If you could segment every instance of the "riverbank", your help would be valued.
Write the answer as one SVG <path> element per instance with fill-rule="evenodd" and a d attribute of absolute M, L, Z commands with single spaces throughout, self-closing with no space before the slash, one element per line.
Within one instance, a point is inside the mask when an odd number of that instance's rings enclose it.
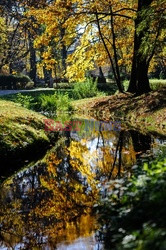
<path fill-rule="evenodd" d="M 18 104 L 8 101 L 0 100 L 0 149 L 1 147 L 0 156 L 0 161 L 13 161 L 18 159 L 31 158 L 37 154 L 41 152 L 48 147 L 51 142 L 50 136 L 44 129 L 44 116 L 37 113 L 29 110 L 22 107 Z M 56 134 L 53 135 L 56 137 Z"/>
<path fill-rule="evenodd" d="M 166 135 L 166 88 L 162 88 L 162 89 L 145 94 L 136 97 L 132 94 L 128 93 L 120 94 L 116 94 L 111 96 L 90 98 L 76 101 L 73 101 L 72 104 L 78 114 L 82 115 L 86 115 L 100 120 L 107 121 L 118 119 L 118 120 L 123 121 L 127 123 L 134 128 L 142 130 L 146 130 L 147 132 L 156 133 L 163 135 Z"/>

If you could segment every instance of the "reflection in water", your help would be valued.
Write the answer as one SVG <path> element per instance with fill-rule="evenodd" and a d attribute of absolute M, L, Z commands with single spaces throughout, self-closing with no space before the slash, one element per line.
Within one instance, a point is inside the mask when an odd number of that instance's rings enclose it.
<path fill-rule="evenodd" d="M 58 243 L 57 246 L 57 250 L 102 250 L 103 248 L 102 244 L 96 241 L 94 234 L 93 236 L 87 237 L 80 237 L 74 241 L 70 244 L 64 243 L 65 242 L 61 243 Z"/>
<path fill-rule="evenodd" d="M 109 179 L 113 179 L 130 176 L 131 172 L 131 168 L 136 162 L 137 158 L 148 150 L 153 150 L 153 142 L 150 136 L 141 135 L 135 131 L 96 131 L 92 129 L 87 131 L 82 130 L 78 132 L 65 131 L 61 138 L 57 143 L 56 147 L 51 149 L 42 160 L 30 167 L 22 170 L 6 180 L 1 184 L 0 197 L 0 248 L 31 249 L 91 249 L 102 249 L 102 246 L 94 239 L 94 233 L 98 228 L 95 218 L 92 212 L 93 206 L 98 203 L 100 196 L 107 195 L 105 185 Z M 155 146 L 155 153 L 158 146 Z"/>
<path fill-rule="evenodd" d="M 136 131 L 132 130 L 130 130 L 130 134 L 132 138 L 133 145 L 135 152 L 145 152 L 150 149 L 151 145 L 151 137 L 149 135 L 145 135 L 141 134 Z"/>
<path fill-rule="evenodd" d="M 113 173 L 117 158 L 118 154 L 118 150 L 119 152 L 118 167 L 118 174 L 117 172 L 118 177 L 120 177 L 121 169 L 122 153 L 123 143 L 124 131 L 121 131 L 119 135 L 118 142 L 116 148 L 114 159 L 114 161 L 110 172 L 109 179 L 112 177 L 112 173 Z"/>

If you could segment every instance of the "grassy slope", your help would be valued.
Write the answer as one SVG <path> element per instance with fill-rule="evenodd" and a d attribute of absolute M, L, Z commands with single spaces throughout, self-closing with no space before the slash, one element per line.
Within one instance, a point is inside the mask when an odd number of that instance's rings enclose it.
<path fill-rule="evenodd" d="M 49 139 L 47 135 L 44 130 L 44 121 L 43 123 L 44 116 L 19 106 L 19 105 L 12 102 L 0 100 L 0 155 L 0 159 L 11 158 L 11 159 L 18 156 L 22 157 L 28 151 L 32 154 L 36 154 L 34 150 L 38 151 L 44 147 L 49 144 Z"/>
<path fill-rule="evenodd" d="M 73 101 L 73 105 L 77 112 L 83 113 L 102 120 L 106 121 L 114 119 L 126 120 L 134 127 L 144 128 L 151 132 L 156 132 L 166 136 L 166 88 L 136 97 L 131 94 L 119 94 L 111 96 L 96 98 L 86 99 L 77 101 Z"/>

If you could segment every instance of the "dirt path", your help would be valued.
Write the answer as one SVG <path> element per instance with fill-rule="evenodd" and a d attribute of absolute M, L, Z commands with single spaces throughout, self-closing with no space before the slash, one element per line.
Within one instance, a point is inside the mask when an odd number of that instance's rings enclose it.
<path fill-rule="evenodd" d="M 43 91 L 56 90 L 53 88 L 39 88 L 37 89 L 23 90 L 0 90 L 0 96 L 12 94 L 14 94 L 26 92 L 32 92 Z"/>

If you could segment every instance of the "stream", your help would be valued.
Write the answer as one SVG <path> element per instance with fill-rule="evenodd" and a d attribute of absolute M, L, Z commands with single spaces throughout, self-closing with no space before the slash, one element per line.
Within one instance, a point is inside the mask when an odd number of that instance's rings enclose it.
<path fill-rule="evenodd" d="M 60 132 L 59 140 L 46 153 L 41 159 L 26 164 L 15 171 L 0 175 L 0 249 L 4 250 L 9 249 L 47 249 L 70 250 L 100 250 L 104 249 L 102 242 L 98 237 L 100 226 L 93 209 L 99 202 L 101 197 L 107 198 L 107 191 L 108 181 L 123 178 L 131 178 L 134 166 L 142 162 L 154 159 L 160 155 L 166 153 L 166 139 L 148 134 L 144 135 L 138 131 L 130 129 L 121 129 L 119 124 L 112 123 L 111 126 L 107 126 L 101 122 L 92 120 L 79 119 L 79 128 L 73 130 L 69 129 Z M 11 169 L 11 166 L 5 166 L 6 169 Z"/>

